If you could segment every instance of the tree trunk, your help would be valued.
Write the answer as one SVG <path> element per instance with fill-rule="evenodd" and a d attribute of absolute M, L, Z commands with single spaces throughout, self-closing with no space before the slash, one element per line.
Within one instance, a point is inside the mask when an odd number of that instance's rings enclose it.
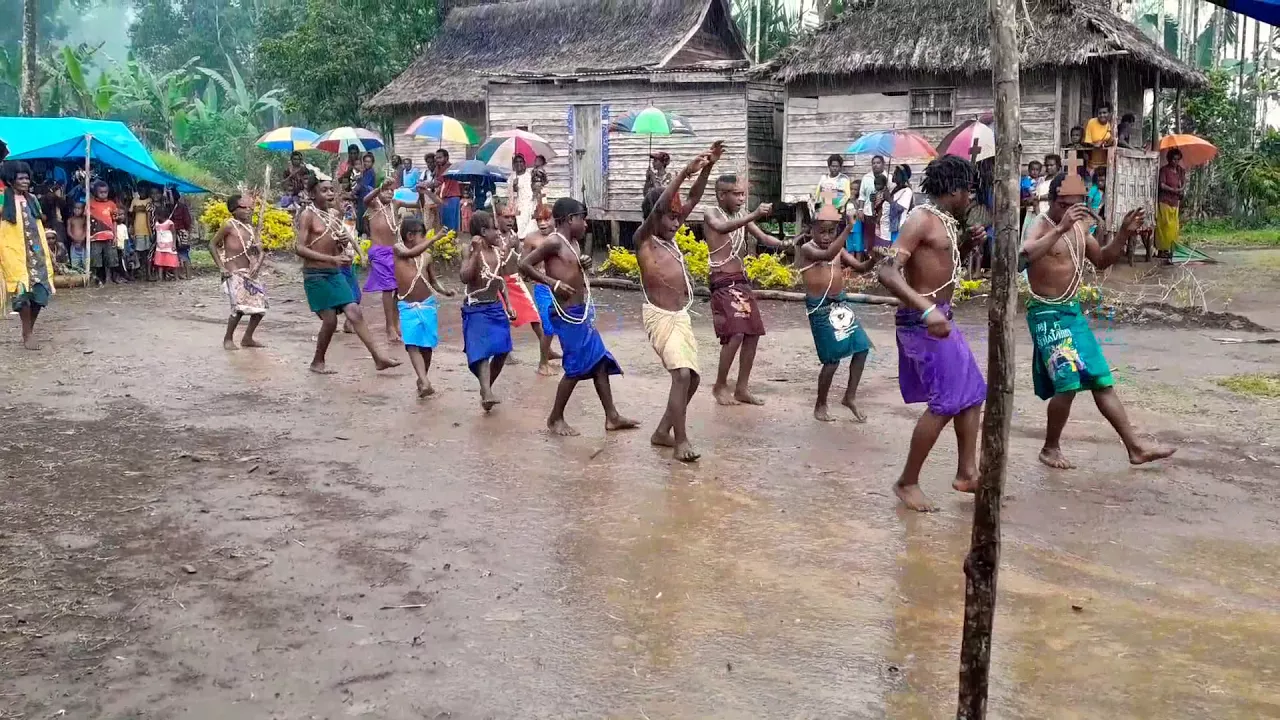
<path fill-rule="evenodd" d="M 20 99 L 20 111 L 22 115 L 35 116 L 39 114 L 37 51 L 37 34 L 38 0 L 24 0 L 23 7 L 22 50 L 22 69 Z"/>
<path fill-rule="evenodd" d="M 1019 0 L 989 0 L 989 17 L 992 52 L 992 70 L 996 126 L 1002 128 L 996 142 L 995 193 L 996 242 L 992 260 L 991 297 L 989 301 L 988 388 L 982 431 L 979 487 L 976 494 L 970 552 L 965 561 L 965 606 L 957 714 L 957 720 L 983 720 L 986 713 L 1000 546 L 1000 514 L 1002 490 L 1007 467 L 1007 448 L 1014 394 L 1014 328 L 1016 294 L 1015 281 L 1020 234 L 1018 221 L 1020 192 L 1021 130 L 1017 8 Z"/>

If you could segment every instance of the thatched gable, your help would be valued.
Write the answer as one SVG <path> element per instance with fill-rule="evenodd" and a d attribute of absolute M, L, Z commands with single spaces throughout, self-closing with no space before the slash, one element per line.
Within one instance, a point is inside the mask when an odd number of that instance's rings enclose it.
<path fill-rule="evenodd" d="M 850 0 L 847 11 L 798 40 L 768 65 L 774 77 L 785 83 L 870 73 L 914 72 L 974 74 L 990 72 L 991 56 L 987 0 Z M 1207 82 L 1203 74 L 1168 54 L 1133 25 L 1114 13 L 1104 0 L 1024 0 L 1019 11 L 1022 68 L 1028 70 L 1085 65 L 1096 60 L 1118 58 L 1145 74 L 1160 71 L 1165 87 L 1199 86 Z"/>
<path fill-rule="evenodd" d="M 572 73 L 629 68 L 667 68 L 719 56 L 725 59 L 747 59 L 743 42 L 729 15 L 728 0 L 502 0 L 459 6 L 456 2 L 436 37 L 399 77 L 365 103 L 367 109 L 379 111 L 431 103 L 484 102 L 485 75 L 509 73 L 513 75 Z"/>

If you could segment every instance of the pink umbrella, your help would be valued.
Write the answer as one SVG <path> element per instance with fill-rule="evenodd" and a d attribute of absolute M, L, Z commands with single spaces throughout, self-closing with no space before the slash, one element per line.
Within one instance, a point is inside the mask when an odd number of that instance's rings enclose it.
<path fill-rule="evenodd" d="M 937 147 L 939 154 L 956 156 L 975 161 L 995 157 L 995 138 L 994 131 L 990 125 L 979 120 L 967 120 L 948 133 L 940 142 Z"/>

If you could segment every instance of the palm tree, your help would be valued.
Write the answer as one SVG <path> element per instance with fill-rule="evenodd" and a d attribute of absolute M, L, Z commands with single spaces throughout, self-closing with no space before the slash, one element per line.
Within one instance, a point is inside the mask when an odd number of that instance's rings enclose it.
<path fill-rule="evenodd" d="M 37 67 L 37 25 L 38 11 L 37 0 L 24 0 L 23 7 L 22 51 L 23 63 L 20 97 L 20 109 L 23 114 L 34 116 L 39 114 Z"/>

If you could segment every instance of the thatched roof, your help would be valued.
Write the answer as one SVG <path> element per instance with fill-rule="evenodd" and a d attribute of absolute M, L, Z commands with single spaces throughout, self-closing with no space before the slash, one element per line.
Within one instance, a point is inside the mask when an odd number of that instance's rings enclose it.
<path fill-rule="evenodd" d="M 453 7 L 440 30 L 422 53 L 400 76 L 364 104 L 374 111 L 437 102 L 483 102 L 485 79 L 481 74 L 545 74 L 625 68 L 661 68 L 696 31 L 712 9 L 728 18 L 728 0 L 492 0 L 478 4 Z M 742 44 L 735 28 L 729 28 L 738 46 Z"/>
<path fill-rule="evenodd" d="M 781 82 L 881 72 L 978 73 L 990 71 L 991 63 L 987 0 L 849 0 L 847 11 L 798 40 L 768 65 Z M 1118 57 L 1152 71 L 1159 69 L 1167 87 L 1202 85 L 1206 80 L 1203 74 L 1180 61 L 1152 42 L 1142 31 L 1113 12 L 1105 0 L 1024 0 L 1019 7 L 1022 68 L 1031 69 L 1084 65 L 1095 59 Z"/>

